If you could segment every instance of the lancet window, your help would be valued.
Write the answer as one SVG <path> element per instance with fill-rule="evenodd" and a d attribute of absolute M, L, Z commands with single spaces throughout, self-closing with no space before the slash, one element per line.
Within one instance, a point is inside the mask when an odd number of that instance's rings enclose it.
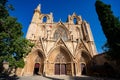
<path fill-rule="evenodd" d="M 54 39 L 57 40 L 59 38 L 61 38 L 65 41 L 69 40 L 68 39 L 67 33 L 65 29 L 61 27 L 57 27 L 59 28 L 55 31 L 54 35 Z"/>

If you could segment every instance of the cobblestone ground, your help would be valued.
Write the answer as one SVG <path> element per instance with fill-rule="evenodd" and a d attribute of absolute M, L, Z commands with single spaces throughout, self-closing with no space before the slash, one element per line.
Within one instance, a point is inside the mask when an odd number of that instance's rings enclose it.
<path fill-rule="evenodd" d="M 37 76 L 24 76 L 19 78 L 18 80 L 117 80 L 115 79 L 102 78 L 98 78 L 86 76 L 78 76 L 74 77 L 68 76 L 49 76 L 51 77 L 46 76 L 42 77 L 44 76 L 39 76 L 35 75 Z"/>

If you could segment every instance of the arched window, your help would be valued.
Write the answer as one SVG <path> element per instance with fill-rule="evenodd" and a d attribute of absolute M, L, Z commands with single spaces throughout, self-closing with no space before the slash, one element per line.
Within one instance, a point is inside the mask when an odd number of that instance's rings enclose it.
<path fill-rule="evenodd" d="M 68 39 L 67 33 L 65 29 L 61 27 L 58 27 L 54 34 L 54 39 L 56 40 L 61 37 L 64 41 L 67 41 Z"/>
<path fill-rule="evenodd" d="M 47 17 L 45 15 L 43 18 L 43 23 L 46 23 L 47 21 Z"/>
<path fill-rule="evenodd" d="M 77 24 L 77 19 L 75 17 L 73 20 L 74 25 L 75 24 Z"/>

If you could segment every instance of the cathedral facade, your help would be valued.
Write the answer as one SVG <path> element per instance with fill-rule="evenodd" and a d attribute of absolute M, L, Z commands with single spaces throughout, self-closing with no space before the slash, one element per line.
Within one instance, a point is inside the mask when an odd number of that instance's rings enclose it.
<path fill-rule="evenodd" d="M 90 26 L 86 21 L 82 20 L 81 16 L 79 16 L 74 13 L 72 15 L 68 15 L 68 18 L 66 22 L 62 22 L 61 20 L 57 22 L 54 22 L 53 19 L 53 15 L 52 13 L 48 14 L 45 14 L 41 13 L 41 7 L 42 6 L 38 5 L 34 12 L 33 17 L 28 29 L 26 37 L 29 40 L 33 43 L 35 44 L 31 51 L 26 57 L 24 60 L 25 60 L 25 67 L 22 69 L 21 74 L 21 75 L 25 76 L 30 75 L 35 75 L 33 74 L 40 75 L 70 75 L 72 76 L 77 75 L 88 74 L 89 72 L 89 65 L 88 65 L 91 60 L 93 56 L 97 54 L 96 49 L 94 42 L 94 41 L 90 28 Z"/>

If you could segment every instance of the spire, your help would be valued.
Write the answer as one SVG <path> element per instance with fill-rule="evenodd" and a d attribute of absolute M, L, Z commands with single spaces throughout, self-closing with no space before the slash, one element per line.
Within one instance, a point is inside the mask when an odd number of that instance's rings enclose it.
<path fill-rule="evenodd" d="M 39 11 L 40 13 L 41 9 L 41 5 L 39 4 L 35 10 L 35 11 Z"/>

